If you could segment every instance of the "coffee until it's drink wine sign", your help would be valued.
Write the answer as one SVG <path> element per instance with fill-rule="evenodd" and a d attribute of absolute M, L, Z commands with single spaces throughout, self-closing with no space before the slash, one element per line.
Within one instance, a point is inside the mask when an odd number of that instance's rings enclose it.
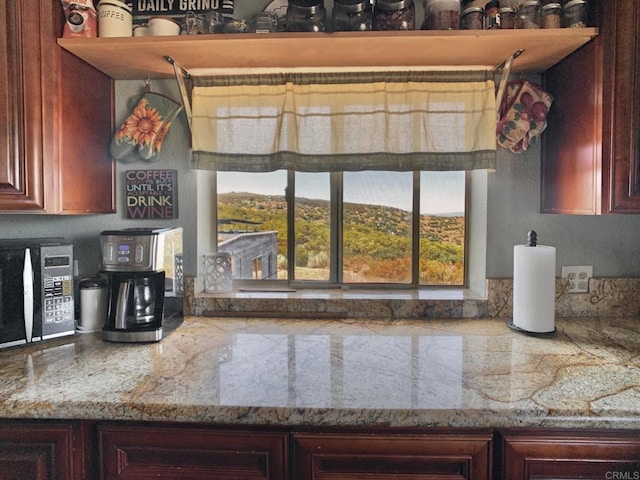
<path fill-rule="evenodd" d="M 178 218 L 177 170 L 157 170 L 129 170 L 125 171 L 126 179 L 126 201 L 127 219 L 173 219 Z"/>

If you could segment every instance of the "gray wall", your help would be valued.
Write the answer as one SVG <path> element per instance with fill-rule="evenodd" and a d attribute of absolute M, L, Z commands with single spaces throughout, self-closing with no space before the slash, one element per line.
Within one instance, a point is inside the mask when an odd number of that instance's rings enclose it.
<path fill-rule="evenodd" d="M 498 165 L 495 173 L 489 174 L 488 189 L 487 278 L 513 277 L 513 245 L 525 243 L 528 230 L 537 231 L 539 244 L 555 246 L 558 274 L 562 265 L 593 265 L 594 277 L 623 277 L 640 276 L 640 215 L 618 215 L 588 216 L 540 214 L 540 151 L 538 146 L 522 155 L 515 155 L 501 149 L 498 155 Z"/>
<path fill-rule="evenodd" d="M 640 276 L 640 215 L 581 216 L 539 214 L 540 170 L 540 150 L 536 147 L 523 155 L 513 155 L 503 150 L 499 151 L 497 172 L 488 175 L 487 278 L 511 277 L 513 266 L 513 245 L 524 243 L 528 230 L 533 229 L 538 232 L 539 244 L 556 246 L 558 271 L 561 265 L 593 265 L 595 277 Z M 185 115 L 181 114 L 178 120 L 174 122 L 157 160 L 153 162 L 118 163 L 118 214 L 72 217 L 30 215 L 0 215 L 0 238 L 63 236 L 74 243 L 82 275 L 96 273 L 99 262 L 99 235 L 102 230 L 138 226 L 182 226 L 185 230 L 185 274 L 192 276 L 197 272 L 196 239 L 196 175 L 189 167 L 189 143 Z M 124 210 L 122 173 L 128 169 L 143 169 L 147 168 L 169 168 L 178 170 L 179 182 L 179 219 L 172 221 L 154 221 L 126 220 Z M 116 85 L 117 100 L 116 123 L 120 124 L 128 115 L 144 87 L 144 81 L 118 81 Z M 180 99 L 176 83 L 172 80 L 152 81 L 152 90 Z M 110 140 L 105 138 L 105 149 Z"/>
<path fill-rule="evenodd" d="M 109 229 L 150 226 L 181 226 L 188 232 L 195 231 L 196 224 L 194 198 L 196 174 L 190 170 L 187 149 L 188 130 L 184 113 L 181 113 L 177 120 L 173 122 L 162 149 L 153 162 L 140 160 L 130 163 L 117 163 L 117 214 L 70 216 L 7 214 L 0 215 L 0 238 L 55 237 L 64 237 L 74 244 L 74 253 L 79 262 L 79 272 L 82 276 L 95 274 L 98 270 L 100 260 L 99 251 L 99 237 L 101 231 Z M 131 220 L 126 218 L 124 195 L 124 172 L 129 169 L 174 169 L 178 171 L 179 218 L 175 220 Z M 117 109 L 115 119 L 118 126 L 125 120 L 137 102 L 144 89 L 144 81 L 116 82 Z M 175 80 L 153 81 L 151 85 L 152 91 L 165 94 L 177 100 L 180 99 Z M 185 233 L 184 247 L 187 252 L 195 250 L 195 234 Z M 185 258 L 185 274 L 190 275 L 196 274 L 195 259 Z M 105 150 L 111 139 L 105 138 Z M 66 184 L 65 189 L 74 187 Z"/>

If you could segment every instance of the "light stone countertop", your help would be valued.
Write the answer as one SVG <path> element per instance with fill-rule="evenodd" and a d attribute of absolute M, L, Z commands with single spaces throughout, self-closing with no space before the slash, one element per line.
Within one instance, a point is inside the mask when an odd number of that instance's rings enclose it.
<path fill-rule="evenodd" d="M 82 334 L 0 352 L 0 418 L 59 418 L 198 422 L 251 425 L 505 427 L 530 426 L 640 429 L 640 318 L 631 317 L 557 319 L 557 333 L 551 337 L 533 337 L 511 331 L 500 319 L 382 321 L 368 320 L 303 320 L 188 317 L 176 331 L 155 344 L 121 344 L 102 342 L 100 333 Z"/>

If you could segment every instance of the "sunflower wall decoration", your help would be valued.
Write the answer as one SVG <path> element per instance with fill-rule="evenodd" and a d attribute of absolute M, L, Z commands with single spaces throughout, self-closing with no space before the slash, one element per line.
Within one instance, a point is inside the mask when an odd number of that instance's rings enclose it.
<path fill-rule="evenodd" d="M 111 155 L 118 160 L 123 159 L 135 151 L 144 160 L 151 161 L 162 148 L 162 143 L 168 132 L 172 121 L 182 111 L 183 105 L 162 94 L 151 92 L 147 89 L 131 113 L 114 134 L 109 147 Z"/>

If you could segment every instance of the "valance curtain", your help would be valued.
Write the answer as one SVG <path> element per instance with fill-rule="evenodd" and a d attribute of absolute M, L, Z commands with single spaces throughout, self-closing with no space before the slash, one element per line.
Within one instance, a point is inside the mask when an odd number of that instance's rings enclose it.
<path fill-rule="evenodd" d="M 496 102 L 494 81 L 483 72 L 378 72 L 363 74 L 281 74 L 228 77 L 194 77 L 192 96 L 192 143 L 194 168 L 223 171 L 263 172 L 285 169 L 309 172 L 379 170 L 392 171 L 493 169 L 495 165 Z"/>

